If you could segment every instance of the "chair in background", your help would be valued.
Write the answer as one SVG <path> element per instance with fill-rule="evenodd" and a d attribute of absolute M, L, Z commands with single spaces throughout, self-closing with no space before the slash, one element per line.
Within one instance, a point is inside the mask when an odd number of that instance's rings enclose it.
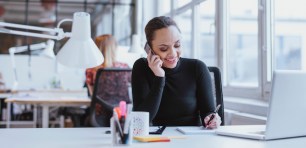
<path fill-rule="evenodd" d="M 97 71 L 95 83 L 92 98 L 90 109 L 90 122 L 92 126 L 97 127 L 110 127 L 110 119 L 113 113 L 113 108 L 118 105 L 120 101 L 124 100 L 128 103 L 131 103 L 131 99 L 129 96 L 129 90 L 131 79 L 131 75 L 132 69 L 112 68 L 102 68 Z"/>
<path fill-rule="evenodd" d="M 221 106 L 218 112 L 219 116 L 220 116 L 222 121 L 221 125 L 224 125 L 225 120 L 224 119 L 224 106 L 223 99 L 222 84 L 221 73 L 219 69 L 220 68 L 214 67 L 208 67 L 209 70 L 211 75 L 212 82 L 213 94 L 215 98 L 216 102 L 215 101 L 216 106 L 217 104 L 221 104 Z"/>

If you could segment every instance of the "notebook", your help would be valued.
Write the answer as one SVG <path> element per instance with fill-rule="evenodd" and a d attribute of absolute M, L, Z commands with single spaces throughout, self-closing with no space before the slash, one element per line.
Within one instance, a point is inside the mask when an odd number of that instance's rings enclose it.
<path fill-rule="evenodd" d="M 271 96 L 269 104 L 269 108 L 267 121 L 265 126 L 224 126 L 217 129 L 216 133 L 220 135 L 232 136 L 246 138 L 265 140 L 288 138 L 295 137 L 306 136 L 306 116 L 305 112 L 306 104 L 306 71 L 282 71 L 275 71 L 273 74 L 272 89 Z"/>
<path fill-rule="evenodd" d="M 202 126 L 197 127 L 196 125 L 196 127 L 192 126 L 180 126 L 182 127 L 177 127 L 176 130 L 186 135 L 202 134 L 213 133 L 215 132 L 215 130 L 209 129 L 207 129 Z"/>

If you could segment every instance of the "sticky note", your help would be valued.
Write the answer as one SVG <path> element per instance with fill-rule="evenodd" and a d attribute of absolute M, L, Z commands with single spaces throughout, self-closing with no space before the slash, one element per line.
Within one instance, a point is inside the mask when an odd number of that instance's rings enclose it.
<path fill-rule="evenodd" d="M 170 139 L 167 137 L 150 136 L 134 136 L 134 139 L 141 142 L 170 142 Z"/>

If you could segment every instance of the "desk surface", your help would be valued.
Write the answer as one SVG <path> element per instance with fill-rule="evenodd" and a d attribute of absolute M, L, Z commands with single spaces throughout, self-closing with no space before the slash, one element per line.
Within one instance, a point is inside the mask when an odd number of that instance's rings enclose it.
<path fill-rule="evenodd" d="M 29 128 L 27 129 L 0 129 L 0 143 L 1 147 L 19 148 L 34 148 L 38 147 L 51 148 L 65 148 L 69 147 L 78 148 L 92 148 L 111 147 L 111 135 L 103 133 L 109 128 L 52 128 L 48 129 L 38 128 Z M 171 147 L 180 148 L 197 148 L 197 147 L 201 148 L 205 147 L 210 148 L 226 148 L 230 147 L 239 148 L 286 148 L 290 147 L 299 148 L 305 147 L 306 141 L 306 137 L 277 140 L 267 141 L 262 141 L 221 136 L 211 133 L 200 135 L 183 135 L 179 132 L 175 130 L 177 127 L 167 127 L 162 136 L 186 136 L 186 139 L 171 139 L 171 142 L 143 143 L 135 142 L 129 147 L 154 148 L 173 148 Z"/>
<path fill-rule="evenodd" d="M 67 104 L 72 105 L 90 105 L 91 99 L 87 98 L 69 97 L 11 97 L 6 99 L 5 98 L 5 102 L 17 103 L 24 104 L 59 104 L 63 105 Z"/>
<path fill-rule="evenodd" d="M 49 127 L 49 108 L 52 107 L 58 107 L 62 106 L 66 107 L 75 106 L 84 106 L 82 105 L 90 106 L 91 101 L 92 100 L 87 97 L 87 94 L 83 91 L 33 91 L 29 92 L 25 92 L 16 94 L 8 97 L 5 101 L 8 105 L 7 118 L 6 124 L 9 129 L 11 123 L 10 119 L 11 111 L 11 103 L 22 104 L 28 104 L 35 105 L 35 108 L 33 113 L 34 121 L 34 128 L 35 126 L 37 117 L 36 115 L 37 105 L 42 106 L 42 127 L 46 128 Z"/>
<path fill-rule="evenodd" d="M 87 95 L 87 91 L 83 90 L 58 90 L 54 89 L 56 90 L 20 90 L 16 92 L 12 93 L 0 93 L 0 97 L 6 99 L 5 102 L 21 103 L 30 104 L 52 104 L 57 103 L 64 104 L 64 103 L 80 105 L 89 105 L 91 100 L 89 99 Z"/>

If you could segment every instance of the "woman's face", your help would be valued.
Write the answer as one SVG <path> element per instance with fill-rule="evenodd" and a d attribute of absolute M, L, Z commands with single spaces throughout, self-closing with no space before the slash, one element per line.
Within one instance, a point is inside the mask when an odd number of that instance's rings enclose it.
<path fill-rule="evenodd" d="M 152 41 L 152 47 L 155 54 L 159 56 L 163 62 L 163 67 L 170 68 L 175 68 L 179 59 L 180 55 L 181 55 L 181 51 L 180 46 L 181 48 L 181 43 L 180 38 L 181 40 L 181 35 L 178 29 L 174 26 L 168 26 L 170 27 L 160 29 L 155 31 L 155 35 L 153 40 Z"/>

